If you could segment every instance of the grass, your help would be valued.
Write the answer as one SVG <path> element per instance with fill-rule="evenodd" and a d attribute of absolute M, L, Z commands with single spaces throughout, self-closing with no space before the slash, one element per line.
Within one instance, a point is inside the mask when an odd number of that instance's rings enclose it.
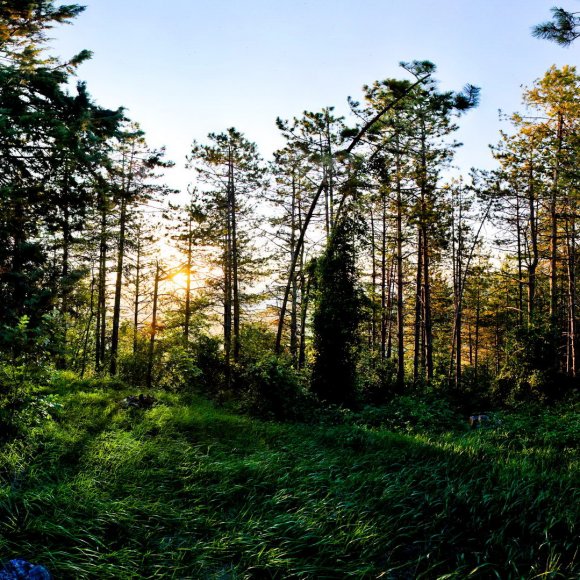
<path fill-rule="evenodd" d="M 78 384 L 75 390 L 63 383 L 56 394 L 52 420 L 44 420 L 22 437 L 0 447 L 0 558 L 22 557 L 48 567 L 56 578 L 193 578 L 197 579 L 302 578 L 579 578 L 577 549 L 578 495 L 578 419 L 571 411 L 562 417 L 552 412 L 508 416 L 495 428 L 470 432 L 462 428 L 436 432 L 402 425 L 399 433 L 357 418 L 340 425 L 297 425 L 266 423 L 234 415 L 200 399 L 165 393 L 156 394 L 160 403 L 148 411 L 124 409 L 118 403 L 128 393 Z"/>

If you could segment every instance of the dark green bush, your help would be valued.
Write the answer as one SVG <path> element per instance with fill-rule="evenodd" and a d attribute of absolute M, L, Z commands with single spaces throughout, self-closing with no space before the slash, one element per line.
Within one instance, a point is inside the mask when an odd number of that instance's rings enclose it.
<path fill-rule="evenodd" d="M 505 350 L 506 357 L 498 375 L 493 380 L 491 386 L 491 393 L 494 403 L 511 407 L 532 402 L 540 402 L 547 403 L 559 400 L 578 389 L 578 381 L 564 374 L 559 368 L 558 364 L 559 356 L 556 349 L 557 339 L 548 327 L 539 326 L 530 328 L 518 328 L 509 333 L 506 341 Z"/>
<path fill-rule="evenodd" d="M 202 374 L 201 369 L 197 366 L 194 352 L 186 346 L 182 344 L 177 344 L 166 350 L 160 358 L 160 362 L 161 368 L 157 375 L 156 385 L 161 388 L 172 391 L 192 389 L 197 388 L 199 379 Z"/>
<path fill-rule="evenodd" d="M 122 353 L 118 358 L 118 362 L 119 376 L 128 384 L 134 386 L 141 386 L 146 384 L 147 366 L 148 365 L 146 350 L 144 348 L 134 353 Z"/>
<path fill-rule="evenodd" d="M 199 373 L 196 377 L 196 383 L 199 389 L 204 393 L 212 397 L 218 396 L 224 390 L 226 383 L 226 367 L 221 347 L 221 342 L 217 338 L 204 335 L 199 335 L 189 346 Z"/>
<path fill-rule="evenodd" d="M 448 402 L 442 398 L 409 396 L 394 397 L 388 404 L 381 406 L 368 406 L 354 415 L 354 423 L 396 431 L 422 431 L 436 433 L 465 429 L 467 424 L 466 418 L 452 408 Z"/>
<path fill-rule="evenodd" d="M 238 369 L 236 383 L 241 397 L 240 404 L 243 411 L 260 418 L 285 420 L 300 418 L 304 413 L 307 396 L 303 387 L 301 377 L 286 361 L 274 355 L 267 355 Z"/>
<path fill-rule="evenodd" d="M 397 393 L 397 371 L 395 359 L 391 359 L 383 358 L 378 352 L 367 349 L 361 349 L 358 359 L 357 366 L 357 389 L 359 397 L 363 403 L 374 404 L 380 404 L 384 403 Z"/>

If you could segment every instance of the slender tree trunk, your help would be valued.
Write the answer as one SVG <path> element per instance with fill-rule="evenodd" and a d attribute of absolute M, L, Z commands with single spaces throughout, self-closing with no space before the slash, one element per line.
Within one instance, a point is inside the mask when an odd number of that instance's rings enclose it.
<path fill-rule="evenodd" d="M 226 222 L 224 261 L 224 349 L 226 364 L 228 371 L 228 385 L 229 383 L 229 370 L 231 362 L 231 346 L 232 324 L 232 286 L 231 263 L 231 216 L 228 203 Z"/>
<path fill-rule="evenodd" d="M 189 341 L 191 312 L 191 273 L 193 265 L 193 235 L 192 220 L 190 216 L 188 223 L 188 243 L 187 247 L 186 280 L 185 312 L 184 323 L 184 336 L 186 343 Z"/>
<path fill-rule="evenodd" d="M 136 355 L 138 350 L 138 335 L 139 319 L 140 299 L 141 265 L 141 232 L 140 229 L 137 236 L 136 257 L 136 266 L 135 289 L 135 293 L 133 313 L 133 355 Z"/>
<path fill-rule="evenodd" d="M 534 319 L 535 304 L 536 284 L 536 271 L 539 261 L 538 235 L 537 226 L 535 191 L 533 177 L 533 171 L 532 156 L 530 152 L 528 175 L 528 192 L 529 214 L 529 223 L 531 254 L 531 258 L 528 268 L 528 326 L 533 325 Z"/>
<path fill-rule="evenodd" d="M 230 203 L 231 213 L 231 233 L 232 287 L 233 309 L 233 361 L 238 363 L 240 350 L 240 301 L 239 292 L 238 267 L 237 228 L 237 219 L 236 198 L 233 159 L 230 153 L 230 193 L 231 199 Z"/>
<path fill-rule="evenodd" d="M 396 227 L 396 245 L 397 279 L 397 384 L 400 390 L 403 388 L 405 380 L 404 341 L 404 298 L 403 294 L 404 290 L 403 255 L 403 228 L 402 230 L 403 208 L 400 173 L 400 154 L 397 146 L 397 204 Z"/>
<path fill-rule="evenodd" d="M 95 291 L 96 281 L 93 273 L 91 281 L 90 304 L 90 309 L 89 316 L 84 334 L 83 348 L 81 358 L 81 365 L 80 374 L 81 380 L 84 376 L 86 371 L 87 358 L 89 341 L 91 333 L 91 327 L 95 313 L 94 309 L 95 295 Z"/>
<path fill-rule="evenodd" d="M 103 367 L 105 358 L 106 322 L 106 290 L 107 258 L 107 222 L 106 207 L 103 200 L 103 206 L 101 210 L 101 226 L 100 237 L 99 260 L 98 290 L 97 313 L 95 363 L 95 368 L 97 372 L 101 371 Z"/>
<path fill-rule="evenodd" d="M 522 237 L 522 231 L 520 213 L 520 196 L 518 191 L 516 189 L 516 225 L 517 247 L 517 259 L 518 281 L 518 324 L 520 328 L 523 324 L 523 314 L 524 310 L 523 299 L 523 286 L 524 282 L 523 277 Z"/>
<path fill-rule="evenodd" d="M 119 339 L 122 285 L 125 250 L 127 214 L 127 206 L 126 193 L 124 192 L 121 200 L 118 247 L 117 260 L 117 268 L 115 284 L 115 290 L 113 312 L 110 357 L 110 364 L 109 369 L 111 376 L 117 375 L 117 363 Z"/>
<path fill-rule="evenodd" d="M 301 294 L 300 307 L 300 334 L 298 364 L 298 368 L 301 369 L 305 367 L 306 361 L 306 333 L 307 321 L 308 305 L 310 292 L 311 276 L 306 277 L 304 273 L 303 258 L 301 258 L 302 264 L 300 271 L 300 290 Z"/>
<path fill-rule="evenodd" d="M 559 184 L 559 177 L 560 169 L 559 165 L 562 147 L 563 137 L 563 116 L 561 112 L 558 114 L 557 137 L 557 148 L 554 163 L 552 187 L 550 203 L 550 308 L 550 315 L 553 331 L 556 332 L 557 318 L 558 288 L 557 261 L 558 257 L 557 252 L 558 233 L 557 229 L 558 225 L 557 218 L 557 203 Z"/>
<path fill-rule="evenodd" d="M 292 282 L 290 328 L 290 352 L 294 366 L 298 364 L 298 276 L 294 275 Z M 294 259 L 294 253 L 296 250 L 296 225 L 297 197 L 295 172 L 292 173 L 292 196 L 291 201 L 290 230 L 290 257 L 291 263 Z"/>
<path fill-rule="evenodd" d="M 459 301 L 458 305 L 456 317 L 456 352 L 455 375 L 455 389 L 461 389 L 462 373 L 462 316 L 463 314 L 461 304 Z"/>
<path fill-rule="evenodd" d="M 381 339 L 381 357 L 386 358 L 387 326 L 387 275 L 387 207 L 386 190 L 384 186 L 381 189 L 382 228 L 381 237 L 381 309 L 380 313 Z"/>
<path fill-rule="evenodd" d="M 421 117 L 421 170 L 420 174 L 421 216 L 420 226 L 422 230 L 423 237 L 422 241 L 423 257 L 422 263 L 423 267 L 423 278 L 424 294 L 423 298 L 424 320 L 425 360 L 427 382 L 431 381 L 433 377 L 433 347 L 432 326 L 431 303 L 430 268 L 430 250 L 428 232 L 428 222 L 429 218 L 427 214 L 428 175 L 427 148 L 426 142 L 427 136 L 424 117 Z"/>
<path fill-rule="evenodd" d="M 418 227 L 417 269 L 416 274 L 415 316 L 414 350 L 413 373 L 413 379 L 416 383 L 419 379 L 419 372 L 421 356 L 422 313 L 422 279 L 423 269 L 422 265 L 423 255 L 423 250 L 422 229 Z"/>
<path fill-rule="evenodd" d="M 370 291 L 371 303 L 371 321 L 370 346 L 373 351 L 377 348 L 378 341 L 377 300 L 377 279 L 378 275 L 377 268 L 376 245 L 375 230 L 375 219 L 373 209 L 374 208 L 370 207 L 371 241 L 371 287 Z"/>
<path fill-rule="evenodd" d="M 469 359 L 469 365 L 473 367 L 473 339 L 472 318 L 473 317 L 469 316 L 468 321 L 468 326 L 467 331 L 468 329 L 468 339 Z"/>
<path fill-rule="evenodd" d="M 158 261 L 156 261 L 153 298 L 152 318 L 148 352 L 148 359 L 146 379 L 146 385 L 148 389 L 152 389 L 153 379 L 153 367 L 154 359 L 155 341 L 157 330 L 157 319 L 158 297 L 158 290 L 160 279 L 160 266 Z"/>
<path fill-rule="evenodd" d="M 499 301 L 496 307 L 495 316 L 495 331 L 494 336 L 495 340 L 494 342 L 496 363 L 495 368 L 495 374 L 498 375 L 500 371 L 500 330 L 499 309 L 498 311 Z"/>
<path fill-rule="evenodd" d="M 568 286 L 567 290 L 568 314 L 568 350 L 569 354 L 567 364 L 567 371 L 571 376 L 576 377 L 577 371 L 576 327 L 575 320 L 576 301 L 575 296 L 576 292 L 575 285 L 575 226 L 575 218 L 573 212 L 572 217 L 566 227 L 567 231 L 567 254 Z"/>
<path fill-rule="evenodd" d="M 386 319 L 387 331 L 387 345 L 386 358 L 389 359 L 392 357 L 392 326 L 393 294 L 394 273 L 395 261 L 394 256 L 391 256 L 389 260 L 390 263 L 387 280 L 387 315 Z"/>
<path fill-rule="evenodd" d="M 299 370 L 304 368 L 306 363 L 306 338 L 307 316 L 308 304 L 311 280 L 309 275 L 307 282 L 305 274 L 304 253 L 304 244 L 298 247 L 296 243 L 294 253 L 299 252 L 298 260 L 299 264 L 300 294 L 300 327 L 298 365 Z M 302 231 L 302 196 L 300 195 L 298 199 L 297 208 L 298 231 Z M 293 255 L 293 263 L 297 256 Z"/>
<path fill-rule="evenodd" d="M 454 284 L 456 293 L 455 298 L 455 309 L 456 313 L 454 326 L 456 342 L 455 351 L 456 356 L 455 367 L 455 387 L 458 391 L 461 387 L 462 373 L 462 325 L 463 305 L 462 301 L 463 289 L 463 253 L 464 249 L 463 238 L 463 224 L 462 201 L 461 191 L 459 191 L 458 216 L 458 222 L 456 227 L 457 235 L 456 265 L 454 269 L 456 279 Z"/>
<path fill-rule="evenodd" d="M 479 359 L 479 342 L 480 320 L 480 285 L 478 284 L 476 292 L 476 308 L 475 331 L 475 344 L 474 367 L 474 380 L 477 384 L 479 365 L 478 367 Z"/>

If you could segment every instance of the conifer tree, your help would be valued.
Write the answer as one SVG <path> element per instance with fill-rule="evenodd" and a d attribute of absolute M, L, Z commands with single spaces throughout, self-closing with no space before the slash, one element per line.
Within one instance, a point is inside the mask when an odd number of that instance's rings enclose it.
<path fill-rule="evenodd" d="M 219 254 L 218 261 L 223 276 L 219 285 L 222 293 L 224 350 L 227 364 L 238 361 L 240 353 L 240 328 L 242 309 L 247 282 L 256 275 L 256 262 L 253 256 L 251 234 L 247 225 L 251 219 L 251 206 L 255 201 L 257 193 L 263 185 L 265 170 L 255 144 L 249 141 L 233 127 L 218 135 L 213 133 L 208 136 L 209 143 L 204 145 L 194 142 L 188 161 L 190 167 L 196 168 L 199 203 L 205 206 L 207 240 L 206 244 L 215 247 Z"/>
<path fill-rule="evenodd" d="M 146 203 L 154 197 L 158 199 L 167 192 L 167 188 L 155 182 L 157 170 L 169 167 L 173 164 L 163 161 L 164 150 L 152 150 L 148 148 L 143 133 L 136 124 L 118 136 L 115 157 L 110 167 L 111 182 L 113 186 L 113 200 L 118 209 L 116 272 L 112 324 L 109 368 L 111 376 L 117 373 L 117 357 L 118 353 L 124 269 L 127 245 L 130 240 L 129 231 L 133 209 Z"/>
<path fill-rule="evenodd" d="M 66 312 L 71 277 L 70 252 L 75 233 L 80 228 L 84 209 L 91 204 L 91 190 L 83 184 L 95 165 L 103 135 L 114 129 L 118 113 L 101 109 L 91 103 L 84 86 L 80 83 L 75 96 L 69 94 L 66 88 L 70 73 L 91 54 L 85 51 L 66 62 L 44 56 L 43 47 L 47 31 L 55 24 L 69 21 L 83 9 L 75 5 L 55 7 L 53 2 L 4 2 L 0 8 L 0 49 L 5 61 L 0 67 L 0 152 L 0 202 L 2 217 L 0 228 L 0 293 L 5 300 L 0 323 L 12 324 L 25 313 L 29 316 L 31 327 L 35 327 L 46 312 L 61 301 L 60 307 Z M 47 258 L 51 244 L 59 256 L 60 264 Z"/>

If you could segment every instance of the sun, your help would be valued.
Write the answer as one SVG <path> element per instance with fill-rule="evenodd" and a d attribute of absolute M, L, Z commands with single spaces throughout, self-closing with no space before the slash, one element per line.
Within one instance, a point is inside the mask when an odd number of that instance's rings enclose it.
<path fill-rule="evenodd" d="M 187 285 L 188 273 L 185 271 L 180 271 L 171 276 L 171 283 L 175 286 L 179 288 L 185 288 Z"/>

